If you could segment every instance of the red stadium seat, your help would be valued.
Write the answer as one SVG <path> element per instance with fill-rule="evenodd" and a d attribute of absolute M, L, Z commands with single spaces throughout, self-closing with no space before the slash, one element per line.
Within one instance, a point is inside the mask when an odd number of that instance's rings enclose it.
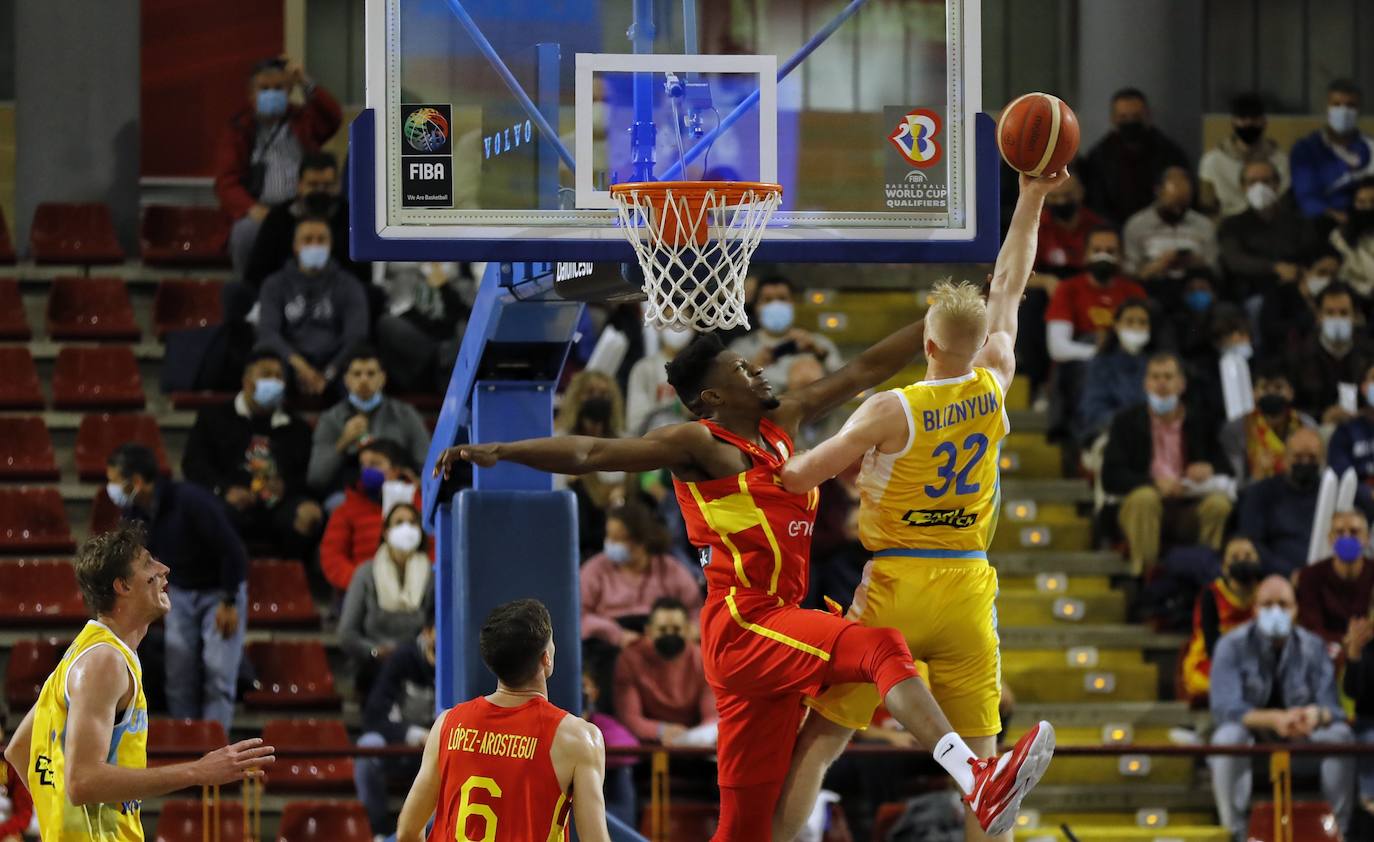
<path fill-rule="evenodd" d="M 56 668 L 67 645 L 54 639 L 28 639 L 16 641 L 11 650 L 5 673 L 5 702 L 11 711 L 27 712 L 37 700 L 43 685 L 50 674 Z"/>
<path fill-rule="evenodd" d="M 60 477 L 50 436 L 42 417 L 0 416 L 0 479 L 7 480 L 56 481 Z"/>
<path fill-rule="evenodd" d="M 281 816 L 278 842 L 371 842 L 372 836 L 366 812 L 362 805 L 355 801 L 298 801 L 287 803 Z"/>
<path fill-rule="evenodd" d="M 155 758 L 151 756 L 157 750 L 173 750 L 191 752 L 201 755 L 218 749 L 228 744 L 223 726 L 218 721 L 206 720 L 153 718 L 149 720 L 147 744 L 150 755 L 148 762 L 149 766 L 166 765 L 195 759 L 189 756 L 164 758 Z"/>
<path fill-rule="evenodd" d="M 125 254 L 117 239 L 109 207 L 102 203 L 65 203 L 47 202 L 39 205 L 35 212 L 30 234 L 30 254 L 37 263 L 109 264 L 123 262 Z"/>
<path fill-rule="evenodd" d="M 141 335 L 124 282 L 118 278 L 59 277 L 53 280 L 47 302 L 46 320 L 49 335 L 56 340 L 96 340 L 137 341 Z"/>
<path fill-rule="evenodd" d="M 1338 842 L 1344 838 L 1329 805 L 1325 802 L 1293 802 L 1293 817 L 1292 839 L 1304 842 Z M 1248 842 L 1274 842 L 1274 811 L 1273 802 L 1253 802 L 1248 829 Z"/>
<path fill-rule="evenodd" d="M 117 525 L 121 517 L 121 512 L 108 497 L 103 484 L 96 491 L 92 499 L 92 509 L 89 530 L 89 535 L 99 535 L 111 530 Z"/>
<path fill-rule="evenodd" d="M 140 227 L 141 256 L 144 263 L 153 266 L 184 265 L 203 265 L 226 266 L 230 263 L 227 247 L 231 224 L 229 219 L 218 207 L 190 207 L 159 205 L 151 205 L 144 209 Z"/>
<path fill-rule="evenodd" d="M 274 790 L 312 791 L 317 790 L 352 791 L 354 786 L 352 757 L 281 757 L 268 769 L 267 786 Z M 267 721 L 263 729 L 262 738 L 266 744 L 274 746 L 277 750 L 348 749 L 353 747 L 344 725 L 340 720 L 291 719 Z"/>
<path fill-rule="evenodd" d="M 254 559 L 250 562 L 248 577 L 249 626 L 254 628 L 271 627 L 318 627 L 320 618 L 310 594 L 308 582 L 303 564 L 293 560 Z"/>
<path fill-rule="evenodd" d="M 9 264 L 14 264 L 16 261 L 16 254 L 7 221 L 2 210 L 0 210 L 0 263 Z"/>
<path fill-rule="evenodd" d="M 69 530 L 61 496 L 56 488 L 19 488 L 15 489 L 0 489 L 0 552 L 17 553 L 72 553 L 76 548 Z"/>
<path fill-rule="evenodd" d="M 10 278 L 0 279 L 0 340 L 9 340 L 26 341 L 31 338 L 31 331 L 27 322 L 20 289 L 17 280 Z"/>
<path fill-rule="evenodd" d="M 138 365 L 131 348 L 127 346 L 103 347 L 62 347 L 58 353 L 52 377 L 54 404 L 58 409 L 142 409 L 145 401 Z"/>
<path fill-rule="evenodd" d="M 160 340 L 170 332 L 217 325 L 222 321 L 221 282 L 202 280 L 165 280 L 158 285 L 153 304 L 153 331 Z"/>
<path fill-rule="evenodd" d="M 153 450 L 157 458 L 160 471 L 164 476 L 171 476 L 171 471 L 160 431 L 155 418 L 141 414 L 86 414 L 82 419 L 77 433 L 74 451 L 79 480 L 86 482 L 105 482 L 106 462 L 110 454 L 119 446 L 128 442 L 143 444 Z"/>
<path fill-rule="evenodd" d="M 169 800 L 163 803 L 157 820 L 155 842 L 202 842 L 207 838 L 216 838 L 224 840 L 241 840 L 247 838 L 244 829 L 244 812 L 242 802 L 235 800 L 220 800 L 219 834 L 208 836 L 205 826 L 205 812 L 199 800 Z"/>
<path fill-rule="evenodd" d="M 253 689 L 243 694 L 246 706 L 260 708 L 338 708 L 341 699 L 335 691 L 333 674 L 328 663 L 324 647 L 318 640 L 297 642 L 278 641 L 249 643 L 247 654 L 257 673 L 257 680 Z"/>
<path fill-rule="evenodd" d="M 0 563 L 0 625 L 80 625 L 89 617 L 79 590 L 74 569 L 70 562 L 54 560 L 22 560 Z"/>
<path fill-rule="evenodd" d="M 33 358 L 28 348 L 21 346 L 0 347 L 0 371 L 4 371 L 4 376 L 0 378 L 0 409 L 43 409 L 45 401 L 39 385 L 39 378 Z"/>

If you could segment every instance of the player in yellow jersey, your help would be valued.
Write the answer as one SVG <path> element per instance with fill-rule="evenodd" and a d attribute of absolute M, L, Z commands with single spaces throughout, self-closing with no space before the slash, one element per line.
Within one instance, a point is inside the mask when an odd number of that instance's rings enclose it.
<path fill-rule="evenodd" d="M 1019 199 L 985 299 L 973 284 L 942 282 L 936 286 L 925 322 L 926 380 L 868 398 L 835 437 L 787 462 L 781 474 L 787 491 L 803 493 L 862 459 L 860 479 L 860 539 L 875 558 L 867 565 L 848 617 L 864 625 L 895 628 L 903 633 L 914 658 L 927 664 L 931 692 L 966 745 L 928 746 L 947 769 L 945 753 L 963 752 L 954 765 L 971 773 L 956 776 L 968 805 L 965 836 L 969 840 L 1009 840 L 1019 802 L 1041 777 L 1054 750 L 1053 728 L 1041 721 L 1004 763 L 994 758 L 1001 682 L 995 603 L 998 579 L 985 554 L 995 531 L 999 501 L 998 449 L 1009 428 L 1004 396 L 1014 377 L 1018 308 L 1032 269 L 1044 196 L 1065 182 L 1067 172 L 1040 178 L 1021 176 Z M 836 685 L 808 703 L 814 711 L 801 731 L 774 827 L 774 842 L 791 842 L 809 813 L 825 772 L 857 729 L 866 728 L 880 702 L 871 685 Z M 992 808 L 998 814 L 985 835 L 973 815 Z M 998 763 L 990 776 L 979 764 Z"/>
<path fill-rule="evenodd" d="M 142 532 L 137 526 L 123 525 L 113 531 L 90 539 L 81 547 L 75 565 L 82 596 L 95 618 L 87 623 L 44 684 L 35 707 L 28 712 L 5 751 L 6 761 L 26 774 L 43 842 L 129 842 L 143 839 L 141 800 L 192 786 L 224 784 L 260 773 L 263 766 L 273 761 L 273 748 L 254 738 L 216 750 L 195 761 L 146 769 L 147 710 L 141 665 L 135 651 L 151 623 L 166 615 L 171 605 L 166 591 L 168 568 L 153 558 L 144 546 Z"/>

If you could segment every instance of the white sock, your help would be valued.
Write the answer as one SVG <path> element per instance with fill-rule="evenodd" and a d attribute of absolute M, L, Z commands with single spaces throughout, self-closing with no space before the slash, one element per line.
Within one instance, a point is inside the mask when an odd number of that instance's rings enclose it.
<path fill-rule="evenodd" d="M 974 779 L 969 761 L 977 759 L 960 736 L 952 731 L 939 740 L 932 752 L 933 757 L 954 779 L 965 796 L 973 791 Z"/>

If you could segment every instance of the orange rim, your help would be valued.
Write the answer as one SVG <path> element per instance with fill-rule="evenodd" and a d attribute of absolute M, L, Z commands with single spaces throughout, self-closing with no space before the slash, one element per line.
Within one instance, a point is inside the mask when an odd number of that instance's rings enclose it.
<path fill-rule="evenodd" d="M 670 191 L 679 196 L 692 200 L 704 200 L 707 193 L 712 192 L 725 197 L 727 203 L 737 203 L 750 193 L 766 195 L 782 193 L 782 185 L 774 183 L 738 181 L 659 181 L 655 182 L 632 182 L 615 184 L 610 187 L 610 194 L 615 195 L 638 192 L 650 197 L 664 195 Z"/>

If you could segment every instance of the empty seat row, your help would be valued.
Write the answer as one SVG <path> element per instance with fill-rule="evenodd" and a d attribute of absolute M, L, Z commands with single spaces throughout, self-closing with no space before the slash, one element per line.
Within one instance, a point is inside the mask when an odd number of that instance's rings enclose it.
<path fill-rule="evenodd" d="M 349 791 L 353 789 L 353 759 L 346 756 L 328 757 L 283 757 L 267 771 L 267 787 L 280 790 L 326 790 Z M 218 749 L 228 743 L 222 724 L 215 721 L 163 719 L 150 719 L 148 732 L 149 766 L 182 762 L 187 757 L 155 757 L 158 751 L 176 751 L 199 755 Z M 275 747 L 280 752 L 308 751 L 312 749 L 350 749 L 353 745 L 342 721 L 335 719 L 272 719 L 265 723 L 261 736 L 264 742 Z"/>
<path fill-rule="evenodd" d="M 81 203 L 46 202 L 39 205 L 35 212 L 29 239 L 31 254 L 36 263 L 51 264 L 73 263 L 90 265 L 120 263 L 125 259 L 125 252 L 118 240 L 109 206 L 99 202 Z M 140 249 L 144 263 L 155 266 L 184 265 L 229 265 L 227 245 L 231 222 L 219 209 L 210 207 L 181 207 L 157 205 L 144 209 L 140 227 Z M 15 257 L 4 220 L 0 215 L 0 261 L 12 263 Z"/>
<path fill-rule="evenodd" d="M 314 801 L 289 801 L 283 809 L 278 837 L 280 842 L 369 842 L 373 839 L 366 812 L 361 804 L 355 801 Z M 204 826 L 205 818 L 201 803 L 196 800 L 169 800 L 163 806 L 157 822 L 155 842 L 200 842 L 212 836 Z M 213 838 L 244 839 L 244 813 L 241 802 L 226 801 L 221 803 L 219 818 L 219 833 Z"/>
<path fill-rule="evenodd" d="M 142 409 L 146 402 L 137 361 L 131 347 L 115 345 L 106 347 L 62 347 L 58 352 L 51 380 L 54 408 L 70 410 L 117 409 Z M 0 346 L 0 370 L 6 374 L 0 380 L 0 409 L 9 410 L 43 409 L 45 403 L 36 366 L 29 349 L 24 346 Z"/>
<path fill-rule="evenodd" d="M 99 341 L 137 341 L 142 335 L 123 279 L 104 277 L 58 277 L 51 282 L 46 309 L 47 334 L 54 340 Z M 153 305 L 153 329 L 159 340 L 173 331 L 216 325 L 221 321 L 221 283 L 217 281 L 170 279 L 161 282 L 156 290 Z M 25 341 L 31 338 L 32 333 L 25 319 L 19 284 L 15 279 L 0 279 L 0 339 Z"/>
<path fill-rule="evenodd" d="M 86 482 L 103 482 L 108 456 L 120 445 L 127 442 L 135 442 L 148 446 L 156 454 L 162 473 L 169 476 L 171 472 L 162 437 L 155 418 L 140 414 L 115 414 L 104 413 L 86 415 L 80 422 L 75 442 L 74 453 L 79 480 Z M 0 481 L 55 481 L 60 478 L 50 434 L 42 418 L 35 416 L 0 416 Z"/>

